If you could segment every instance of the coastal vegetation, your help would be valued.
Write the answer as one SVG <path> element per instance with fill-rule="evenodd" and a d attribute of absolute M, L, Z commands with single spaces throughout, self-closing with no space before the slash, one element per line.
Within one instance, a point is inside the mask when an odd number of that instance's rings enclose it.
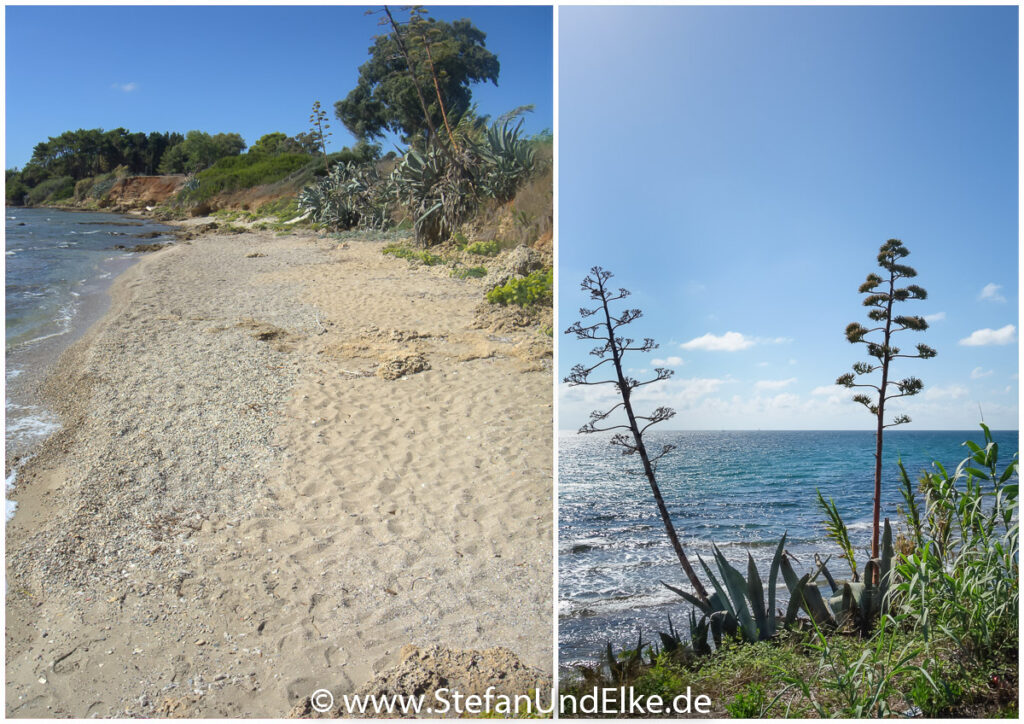
<path fill-rule="evenodd" d="M 675 415 L 664 406 L 642 416 L 635 413 L 631 393 L 642 385 L 669 379 L 672 370 L 656 369 L 653 378 L 642 383 L 624 374 L 623 353 L 656 349 L 652 339 L 639 344 L 621 335 L 620 328 L 642 317 L 639 309 L 612 310 L 611 304 L 629 296 L 626 290 L 613 291 L 606 283 L 612 274 L 595 266 L 581 287 L 597 305 L 579 310 L 584 320 L 596 315 L 598 323 L 575 322 L 565 333 L 601 343 L 592 352 L 598 363 L 576 365 L 565 380 L 569 385 L 611 384 L 620 400 L 607 409 L 595 411 L 580 433 L 616 431 L 610 441 L 628 455 L 639 455 L 668 536 L 693 591 L 662 583 L 686 601 L 687 636 L 668 619 L 668 629 L 645 639 L 642 630 L 633 648 L 616 653 L 609 642 L 597 663 L 579 666 L 562 682 L 562 709 L 599 688 L 632 687 L 637 694 L 669 702 L 689 692 L 711 695 L 715 714 L 742 717 L 1016 716 L 1018 686 L 1019 538 L 1017 454 L 1004 461 L 987 425 L 981 424 L 983 442 L 965 441 L 969 454 L 952 472 L 936 461 L 914 484 L 902 463 L 898 464 L 903 502 L 894 523 L 885 518 L 879 540 L 859 575 L 855 550 L 837 504 L 818 493 L 813 504 L 825 513 L 822 527 L 851 568 L 851 580 L 835 580 L 825 550 L 801 576 L 791 564 L 784 534 L 775 546 L 765 581 L 749 552 L 744 574 L 712 543 L 712 566 L 697 555 L 705 580 L 698 578 L 683 550 L 656 481 L 656 461 L 673 448 L 669 444 L 650 456 L 642 436 L 647 428 Z M 871 320 L 883 323 L 884 341 L 868 348 L 881 365 L 903 354 L 890 345 L 889 332 L 924 328 L 922 319 L 892 315 L 892 302 L 925 297 L 923 288 L 895 288 L 896 279 L 913 276 L 913 270 L 896 262 L 907 254 L 898 241 L 884 244 L 878 262 L 890 273 L 890 290 L 883 296 L 873 290 L 884 281 L 871 275 L 863 287 Z M 847 336 L 858 342 L 873 331 L 851 324 Z M 615 373 L 598 380 L 590 375 L 608 362 Z M 901 395 L 920 386 L 920 381 L 896 383 Z M 934 352 L 922 344 L 914 358 L 934 357 Z M 648 716 L 654 712 L 628 711 L 620 701 L 621 714 Z M 788 601 L 775 605 L 779 588 L 788 593 Z M 869 374 L 873 365 L 858 365 L 857 374 Z M 626 423 L 615 423 L 612 414 L 625 415 Z M 884 384 L 876 389 L 887 400 Z"/>
<path fill-rule="evenodd" d="M 697 595 L 700 605 L 708 604 L 709 597 L 683 549 L 654 474 L 657 461 L 675 448 L 666 444 L 654 455 L 649 454 L 643 436 L 647 429 L 674 416 L 675 411 L 667 407 L 659 407 L 647 416 L 638 416 L 634 411 L 631 398 L 634 389 L 671 378 L 673 371 L 666 368 L 656 368 L 652 379 L 642 382 L 627 376 L 624 371 L 623 356 L 630 352 L 649 353 L 658 347 L 654 340 L 648 338 L 634 347 L 634 339 L 617 336 L 618 330 L 642 317 L 640 309 L 626 309 L 617 317 L 613 316 L 609 305 L 629 297 L 629 291 L 621 287 L 616 292 L 606 285 L 613 274 L 599 267 L 592 267 L 590 275 L 584 278 L 581 287 L 597 305 L 594 309 L 580 308 L 580 314 L 585 319 L 598 314 L 598 322 L 589 326 L 578 320 L 565 331 L 580 339 L 597 341 L 601 343 L 590 353 L 601 361 L 589 366 L 577 363 L 563 382 L 573 386 L 612 385 L 622 400 L 606 410 L 595 410 L 579 432 L 587 434 L 625 429 L 629 434 L 617 432 L 611 439 L 611 444 L 621 448 L 623 455 L 638 455 L 642 465 L 642 472 L 650 486 L 664 527 L 678 559 Z M 612 363 L 614 375 L 611 379 L 592 380 L 589 375 L 608 362 Z M 627 424 L 604 425 L 606 420 L 619 408 L 626 414 Z"/>
<path fill-rule="evenodd" d="M 504 285 L 496 287 L 487 293 L 487 301 L 504 306 L 512 304 L 522 307 L 530 307 L 543 304 L 552 305 L 553 269 L 544 270 L 537 270 L 524 277 L 511 279 Z"/>
<path fill-rule="evenodd" d="M 334 105 L 334 115 L 357 140 L 349 147 L 330 153 L 331 123 L 319 100 L 314 101 L 307 131 L 291 136 L 277 131 L 265 134 L 248 147 L 239 133 L 134 133 L 122 128 L 69 131 L 37 145 L 27 166 L 6 171 L 8 205 L 47 205 L 122 211 L 144 207 L 159 218 L 174 219 L 217 214 L 228 220 L 282 233 L 303 227 L 334 234 L 358 231 L 380 235 L 410 231 L 416 250 L 393 244 L 384 252 L 431 266 L 444 260 L 452 277 L 483 280 L 492 303 L 530 308 L 552 305 L 550 248 L 553 220 L 553 140 L 549 131 L 526 136 L 521 116 L 533 108 L 521 105 L 493 119 L 479 113 L 471 98 L 473 84 L 498 81 L 501 63 L 486 46 L 486 34 L 467 19 L 449 22 L 432 19 L 422 7 L 407 8 L 404 21 L 385 6 L 380 19 L 389 32 L 375 38 L 354 88 Z M 174 177 L 159 193 L 135 195 L 119 193 L 135 176 L 155 174 Z M 499 258 L 520 246 L 540 248 L 541 269 L 533 258 L 506 274 Z M 384 154 L 377 142 L 387 133 L 397 134 L 408 148 Z M 476 256 L 492 259 L 485 267 Z"/>
<path fill-rule="evenodd" d="M 858 362 L 853 365 L 853 372 L 840 375 L 835 384 L 848 388 L 861 388 L 874 391 L 874 396 L 859 392 L 852 400 L 862 405 L 877 419 L 876 438 L 872 541 L 871 556 L 876 559 L 879 554 L 879 523 L 881 495 L 883 437 L 885 429 L 910 422 L 909 415 L 901 414 L 886 422 L 885 405 L 889 400 L 917 395 L 925 386 L 920 379 L 912 376 L 896 381 L 889 379 L 890 365 L 896 358 L 929 359 L 937 355 L 935 350 L 924 344 L 917 344 L 917 354 L 900 354 L 900 349 L 892 343 L 894 334 L 905 331 L 925 331 L 929 326 L 923 317 L 894 314 L 894 305 L 898 302 L 927 299 L 927 291 L 914 283 L 902 288 L 895 286 L 899 280 L 914 278 L 918 272 L 899 261 L 910 254 L 899 240 L 889 239 L 880 249 L 877 260 L 886 277 L 871 272 L 858 291 L 866 296 L 862 304 L 870 308 L 867 317 L 878 326 L 867 328 L 856 322 L 847 325 L 845 335 L 850 344 L 865 344 L 867 354 L 875 359 L 876 363 Z M 878 385 L 857 381 L 860 377 L 881 372 L 881 378 Z M 868 335 L 882 334 L 881 342 L 868 339 Z"/>

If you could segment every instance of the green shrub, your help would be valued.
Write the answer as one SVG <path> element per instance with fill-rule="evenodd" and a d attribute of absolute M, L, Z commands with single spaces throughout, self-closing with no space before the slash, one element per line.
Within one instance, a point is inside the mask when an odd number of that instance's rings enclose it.
<path fill-rule="evenodd" d="M 757 684 L 750 684 L 747 688 L 736 695 L 731 702 L 724 705 L 731 718 L 747 719 L 752 718 L 761 718 L 766 702 L 763 688 Z"/>
<path fill-rule="evenodd" d="M 553 282 L 553 269 L 536 271 L 521 279 L 513 279 L 503 286 L 494 288 L 486 294 L 489 302 L 503 305 L 514 304 L 525 307 L 546 303 L 551 303 Z"/>
<path fill-rule="evenodd" d="M 29 186 L 25 182 L 22 177 L 22 173 L 13 169 L 7 169 L 5 173 L 5 196 L 6 204 L 10 206 L 19 206 L 25 203 L 25 198 L 29 190 Z"/>
<path fill-rule="evenodd" d="M 305 166 L 309 161 L 309 157 L 304 154 L 284 154 L 276 156 L 252 155 L 247 154 L 222 158 L 211 167 L 199 172 L 196 176 L 198 187 L 193 190 L 184 190 L 181 195 L 182 200 L 188 202 L 205 201 L 220 193 L 230 191 L 249 188 L 282 180 Z"/>
<path fill-rule="evenodd" d="M 941 665 L 932 667 L 927 676 L 922 672 L 916 677 L 909 693 L 909 699 L 919 708 L 924 717 L 933 718 L 953 713 L 956 706 L 964 698 L 965 692 L 962 683 L 954 678 L 946 677 Z"/>
<path fill-rule="evenodd" d="M 298 203 L 298 199 L 294 197 L 286 197 L 262 205 L 258 208 L 257 212 L 260 217 L 272 216 L 282 223 L 301 215 Z"/>
<path fill-rule="evenodd" d="M 392 244 L 386 246 L 382 249 L 382 253 L 411 261 L 419 261 L 428 266 L 436 265 L 442 262 L 441 256 L 431 254 L 425 250 L 414 250 L 402 245 Z"/>
<path fill-rule="evenodd" d="M 39 205 L 45 202 L 54 202 L 72 197 L 75 189 L 75 181 L 70 175 L 46 180 L 26 193 L 25 202 L 31 206 Z"/>
<path fill-rule="evenodd" d="M 491 241 L 480 241 L 472 243 L 465 247 L 465 252 L 483 256 L 496 256 L 500 250 L 500 245 L 498 241 L 493 240 Z"/>
<path fill-rule="evenodd" d="M 110 191 L 120 178 L 116 172 L 112 172 L 95 177 L 94 182 L 89 190 L 89 197 L 99 200 L 105 198 Z"/>
<path fill-rule="evenodd" d="M 487 269 L 481 265 L 476 267 L 469 267 L 453 269 L 451 273 L 451 276 L 462 279 L 473 278 L 481 278 L 487 275 Z"/>
<path fill-rule="evenodd" d="M 92 187 L 96 181 L 96 177 L 88 177 L 78 181 L 75 185 L 73 194 L 76 201 L 83 201 L 87 196 Z"/>
<path fill-rule="evenodd" d="M 659 696 L 664 701 L 669 702 L 686 689 L 692 682 L 692 674 L 684 668 L 673 663 L 668 655 L 662 653 L 656 658 L 653 666 L 643 670 L 632 684 L 636 694 L 647 697 Z"/>

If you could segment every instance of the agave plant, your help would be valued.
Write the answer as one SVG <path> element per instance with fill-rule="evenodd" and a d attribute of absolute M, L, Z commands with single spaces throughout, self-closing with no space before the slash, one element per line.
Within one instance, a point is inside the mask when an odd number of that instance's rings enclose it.
<path fill-rule="evenodd" d="M 522 183 L 530 177 L 535 165 L 535 152 L 531 144 L 520 136 L 522 120 L 513 127 L 507 119 L 500 125 L 496 123 L 490 127 L 484 137 L 485 143 L 481 149 L 483 168 L 479 178 L 480 188 L 482 193 L 501 202 L 511 200 Z"/>
<path fill-rule="evenodd" d="M 333 229 L 349 229 L 355 227 L 375 229 L 384 229 L 389 222 L 388 205 L 389 201 L 387 183 L 382 179 L 374 162 L 359 164 L 350 162 L 336 164 L 325 177 L 315 184 L 307 187 L 299 194 L 299 208 L 309 212 L 312 220 Z"/>
<path fill-rule="evenodd" d="M 764 587 L 752 556 L 748 553 L 747 578 L 729 563 L 717 546 L 713 546 L 714 559 L 722 581 L 717 578 L 704 560 L 697 556 L 715 591 L 706 601 L 686 591 L 662 582 L 665 586 L 691 603 L 703 614 L 699 621 L 691 610 L 690 627 L 694 649 L 699 653 L 708 652 L 707 635 L 709 630 L 717 648 L 721 644 L 722 636 L 740 634 L 745 641 L 752 642 L 769 639 L 775 636 L 778 624 L 775 612 L 776 584 L 780 568 L 786 564 L 784 549 L 786 537 L 785 533 L 780 540 L 770 565 L 766 602 Z M 783 625 L 791 625 L 795 612 L 787 616 Z"/>
<path fill-rule="evenodd" d="M 476 206 L 478 193 L 473 173 L 474 155 L 472 149 L 464 149 L 460 152 L 442 153 L 440 149 L 434 147 L 424 152 L 411 149 L 392 172 L 391 181 L 396 197 L 413 215 L 417 241 L 428 246 L 444 240 L 453 234 Z"/>
<path fill-rule="evenodd" d="M 888 607 L 890 583 L 894 552 L 892 541 L 892 530 L 887 518 L 884 525 L 880 559 L 870 559 L 865 567 L 864 581 L 845 581 L 838 587 L 833 589 L 834 596 L 829 599 L 830 608 L 835 612 L 837 625 L 842 626 L 848 623 L 856 626 L 866 636 L 880 615 L 885 613 Z"/>
<path fill-rule="evenodd" d="M 787 561 L 783 566 L 783 574 L 791 593 L 791 606 L 802 607 L 819 626 L 832 628 L 850 625 L 867 635 L 881 614 L 885 613 L 888 607 L 891 575 L 895 555 L 892 530 L 889 520 L 885 518 L 880 558 L 869 560 L 865 566 L 863 580 L 843 580 L 837 583 L 828 570 L 826 561 L 819 563 L 815 573 L 798 579 Z M 815 581 L 819 573 L 824 575 L 830 586 L 832 595 L 825 601 Z"/>

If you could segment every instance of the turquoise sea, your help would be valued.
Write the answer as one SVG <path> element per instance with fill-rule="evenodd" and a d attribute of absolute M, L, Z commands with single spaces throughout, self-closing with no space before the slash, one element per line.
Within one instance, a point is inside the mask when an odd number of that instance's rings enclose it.
<path fill-rule="evenodd" d="M 766 578 L 769 560 L 783 532 L 788 534 L 787 549 L 797 557 L 796 569 L 810 568 L 815 553 L 834 556 L 830 568 L 837 577 L 850 574 L 838 560 L 836 545 L 826 538 L 815 499 L 815 488 L 836 502 L 863 560 L 870 544 L 875 444 L 873 431 L 651 431 L 646 437 L 652 450 L 670 442 L 678 447 L 659 462 L 658 481 L 683 545 L 695 566 L 697 553 L 710 562 L 711 544 L 716 542 L 728 559 L 744 568 L 749 550 Z M 659 584 L 659 580 L 688 589 L 685 577 L 667 539 L 646 478 L 626 472 L 640 465 L 636 457 L 625 457 L 603 437 L 563 433 L 559 437 L 559 643 L 561 665 L 595 659 L 608 640 L 617 648 L 635 646 L 639 627 L 646 642 L 668 628 L 668 617 L 685 632 L 688 604 Z M 897 459 L 901 458 L 913 480 L 936 459 L 952 472 L 968 452 L 964 440 L 984 441 L 981 428 L 969 431 L 939 431 L 891 430 L 885 437 L 883 493 L 883 515 L 896 522 L 899 497 Z M 1018 431 L 993 431 L 1003 463 L 1018 451 Z"/>

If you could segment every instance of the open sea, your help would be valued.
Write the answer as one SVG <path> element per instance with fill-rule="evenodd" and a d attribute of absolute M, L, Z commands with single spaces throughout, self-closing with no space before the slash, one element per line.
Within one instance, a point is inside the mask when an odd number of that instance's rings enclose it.
<path fill-rule="evenodd" d="M 801 574 L 812 566 L 815 552 L 834 556 L 828 567 L 837 578 L 850 576 L 835 544 L 826 537 L 814 489 L 835 500 L 862 562 L 870 545 L 874 465 L 874 430 L 864 431 L 719 431 L 651 432 L 645 437 L 651 450 L 670 442 L 678 447 L 659 461 L 658 481 L 685 551 L 699 572 L 698 553 L 716 572 L 711 545 L 716 542 L 728 560 L 745 572 L 747 551 L 752 554 L 765 581 L 773 552 L 782 534 L 788 532 L 787 549 L 799 559 L 794 568 Z M 668 617 L 687 636 L 689 604 L 659 584 L 659 579 L 685 589 L 691 589 L 667 538 L 646 478 L 626 472 L 640 466 L 636 456 L 623 457 L 602 435 L 559 434 L 559 646 L 561 667 L 596 659 L 609 640 L 616 649 L 635 647 L 639 627 L 646 642 L 656 640 L 657 631 L 668 631 Z M 900 497 L 897 458 L 901 458 L 915 485 L 919 473 L 939 460 L 951 475 L 968 451 L 963 441 L 984 442 L 981 427 L 968 431 L 891 430 L 886 434 L 883 464 L 883 515 L 895 524 Z M 1018 450 L 1018 431 L 992 431 L 999 448 L 1000 469 Z"/>
<path fill-rule="evenodd" d="M 116 248 L 162 240 L 136 238 L 151 232 L 172 232 L 171 228 L 148 220 L 108 213 L 81 212 L 5 207 L 6 417 L 5 436 L 6 460 L 30 456 L 34 447 L 59 427 L 56 417 L 41 404 L 36 390 L 50 363 L 105 311 L 108 300 L 105 292 L 114 277 L 134 261 L 136 255 Z M 16 483 L 17 465 L 6 473 L 8 491 Z M 7 519 L 13 514 L 14 504 L 7 501 Z"/>

